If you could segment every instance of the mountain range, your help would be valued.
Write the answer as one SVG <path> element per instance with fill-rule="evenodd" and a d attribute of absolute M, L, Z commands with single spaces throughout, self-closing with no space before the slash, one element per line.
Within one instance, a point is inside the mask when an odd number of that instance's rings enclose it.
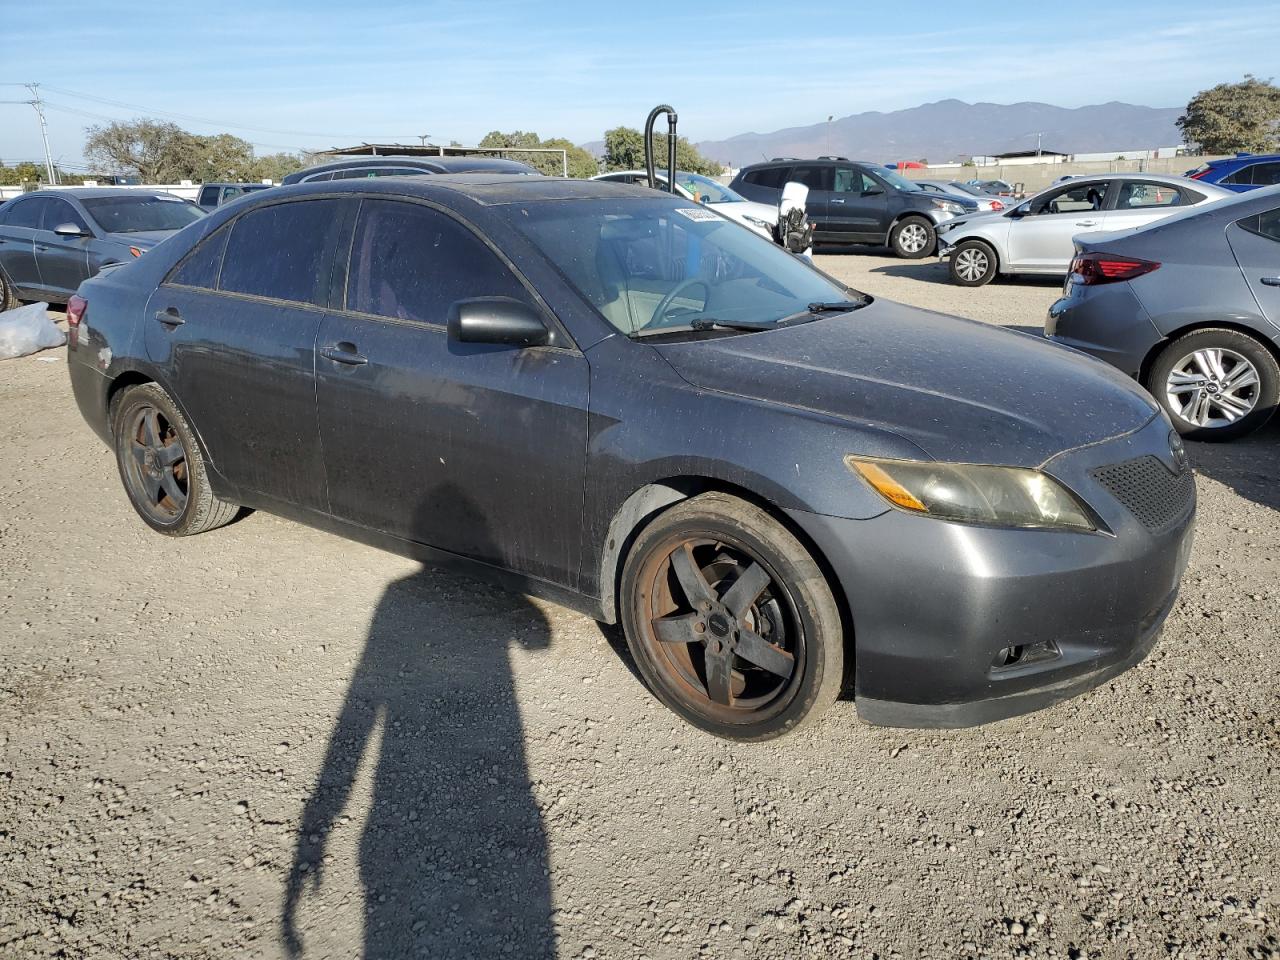
<path fill-rule="evenodd" d="M 1183 111 L 1179 108 L 1158 108 L 1115 102 L 1068 108 L 1037 102 L 1022 102 L 1010 104 L 974 103 L 948 99 L 890 112 L 871 111 L 767 133 L 744 133 L 722 140 L 695 141 L 700 153 L 736 167 L 776 156 L 812 157 L 830 154 L 884 162 L 925 159 L 940 162 L 1037 148 L 1037 133 L 1043 149 L 1067 153 L 1085 153 L 1144 149 L 1181 144 L 1181 134 L 1174 122 Z M 681 134 L 696 136 L 696 132 L 682 129 Z"/>

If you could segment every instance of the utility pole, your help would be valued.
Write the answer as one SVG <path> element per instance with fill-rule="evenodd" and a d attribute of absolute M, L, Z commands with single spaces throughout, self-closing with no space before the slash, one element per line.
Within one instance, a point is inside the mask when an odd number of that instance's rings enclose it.
<path fill-rule="evenodd" d="M 51 156 L 47 134 L 47 125 L 43 109 L 44 104 L 39 96 L 38 83 L 22 84 L 31 91 L 33 99 L 24 101 L 0 101 L 0 103 L 25 104 L 31 105 L 35 110 L 40 122 L 46 165 L 46 174 L 50 185 L 57 185 L 56 171 Z"/>
<path fill-rule="evenodd" d="M 1042 140 L 1043 132 L 1037 132 L 1037 144 L 1036 153 L 1037 157 L 1042 156 Z"/>
<path fill-rule="evenodd" d="M 40 123 L 46 162 L 47 173 L 50 185 L 57 185 L 56 172 L 52 161 L 47 134 L 47 125 L 43 109 L 43 104 L 39 96 L 38 83 L 32 83 L 24 85 L 31 91 L 33 97 L 31 104 L 37 113 Z"/>
<path fill-rule="evenodd" d="M 428 134 L 424 134 L 418 135 L 422 146 L 425 147 L 427 139 L 432 135 Z"/>

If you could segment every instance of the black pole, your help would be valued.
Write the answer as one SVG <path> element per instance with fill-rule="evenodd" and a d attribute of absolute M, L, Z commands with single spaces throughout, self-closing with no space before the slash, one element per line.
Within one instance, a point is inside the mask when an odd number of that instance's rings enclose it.
<path fill-rule="evenodd" d="M 653 128 L 658 116 L 665 113 L 668 117 L 669 138 L 668 149 L 668 191 L 675 194 L 676 146 L 676 137 L 677 115 L 673 107 L 663 104 L 652 109 L 646 121 L 644 133 L 644 143 L 645 161 L 648 186 L 653 189 L 657 188 L 652 142 Z"/>

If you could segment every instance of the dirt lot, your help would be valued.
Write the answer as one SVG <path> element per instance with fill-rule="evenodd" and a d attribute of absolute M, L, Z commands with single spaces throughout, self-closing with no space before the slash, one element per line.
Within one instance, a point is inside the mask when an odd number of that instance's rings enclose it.
<path fill-rule="evenodd" d="M 1230 447 L 1193 447 L 1202 504 L 1197 544 L 1178 605 L 1152 658 L 1106 687 L 1046 712 L 974 730 L 936 733 L 867 728 L 844 703 L 808 733 L 774 745 L 735 747 L 694 732 L 657 705 L 631 673 L 617 635 L 584 618 L 260 514 L 196 539 L 175 542 L 150 533 L 126 505 L 110 455 L 78 418 L 60 351 L 0 364 L 0 957 L 405 957 L 788 958 L 807 957 L 1280 957 L 1280 721 L 1280 429 Z M 938 265 L 847 253 L 821 257 L 821 265 L 871 293 L 1025 329 L 1037 329 L 1055 286 L 1009 282 L 974 291 L 950 287 Z"/>

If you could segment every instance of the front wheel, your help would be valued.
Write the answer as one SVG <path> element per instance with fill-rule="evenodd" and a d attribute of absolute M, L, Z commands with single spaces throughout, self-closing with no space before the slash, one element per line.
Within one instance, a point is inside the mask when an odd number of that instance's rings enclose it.
<path fill-rule="evenodd" d="M 727 494 L 706 493 L 675 505 L 644 529 L 628 555 L 620 585 L 621 611 L 628 646 L 644 679 L 659 700 L 688 722 L 719 737 L 742 741 L 761 741 L 781 736 L 820 716 L 837 698 L 843 678 L 844 639 L 839 611 L 822 572 L 800 542 L 765 511 Z"/>
<path fill-rule="evenodd" d="M 1153 364 L 1148 378 L 1147 387 L 1165 409 L 1179 433 L 1190 439 L 1204 441 L 1228 440 L 1243 436 L 1264 425 L 1275 412 L 1280 394 L 1280 366 L 1266 347 L 1249 335 L 1228 328 L 1211 328 L 1197 331 L 1179 338 L 1164 349 Z"/>
<path fill-rule="evenodd" d="M 952 281 L 963 286 L 976 287 L 988 283 L 995 277 L 997 270 L 997 258 L 991 247 L 979 241 L 970 240 L 960 243 L 952 253 L 949 262 L 949 270 Z"/>
<path fill-rule="evenodd" d="M 113 406 L 113 435 L 118 468 L 129 500 L 142 519 L 155 530 L 171 536 L 187 536 L 213 529 L 232 521 L 238 512 L 238 507 L 215 496 L 210 488 L 200 448 L 189 425 L 169 395 L 156 383 L 144 383 L 127 389 Z"/>
<path fill-rule="evenodd" d="M 921 217 L 908 217 L 896 224 L 890 232 L 890 246 L 899 257 L 910 259 L 921 259 L 932 253 L 936 247 L 936 232 L 934 226 L 928 219 Z"/>

